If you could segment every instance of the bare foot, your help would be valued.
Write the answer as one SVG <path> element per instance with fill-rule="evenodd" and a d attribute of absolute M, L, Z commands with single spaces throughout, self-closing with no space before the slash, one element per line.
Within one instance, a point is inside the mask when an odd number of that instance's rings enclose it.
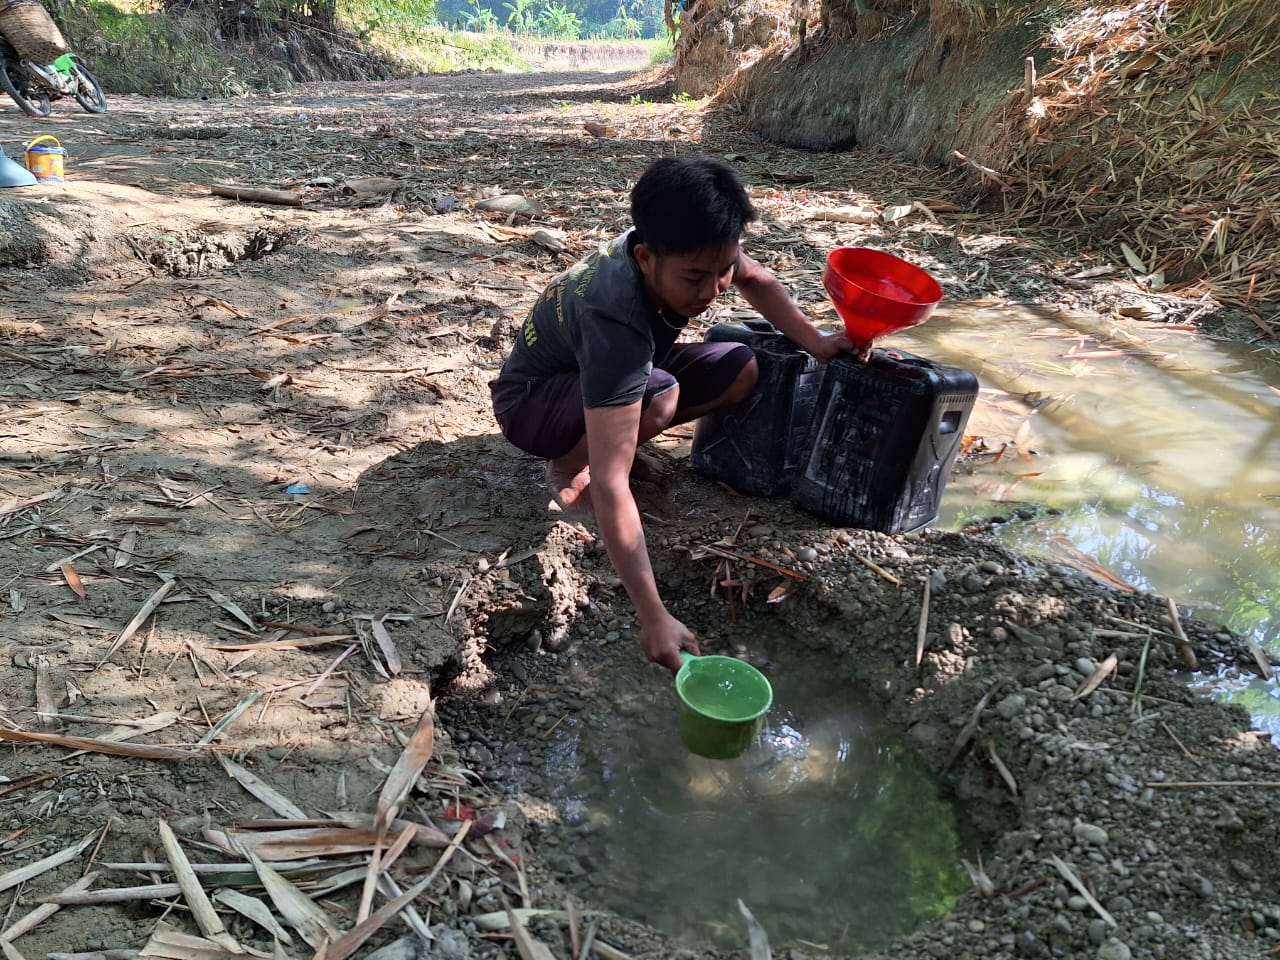
<path fill-rule="evenodd" d="M 590 494 L 590 474 L 588 466 L 576 471 L 558 466 L 554 461 L 548 461 L 545 473 L 546 483 L 556 501 L 568 515 L 593 515 L 593 507 Z"/>
<path fill-rule="evenodd" d="M 650 454 L 637 450 L 630 472 L 630 477 L 634 480 L 651 483 L 661 487 L 665 487 L 670 484 L 674 474 L 673 466 Z"/>

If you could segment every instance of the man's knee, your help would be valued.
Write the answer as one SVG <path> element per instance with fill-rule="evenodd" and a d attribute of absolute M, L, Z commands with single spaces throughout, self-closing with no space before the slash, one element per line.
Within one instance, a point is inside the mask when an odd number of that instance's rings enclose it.
<path fill-rule="evenodd" d="M 642 412 L 642 422 L 647 426 L 662 429 L 671 424 L 677 413 L 679 402 L 680 389 L 678 384 L 674 384 L 670 389 L 651 399 Z"/>
<path fill-rule="evenodd" d="M 744 365 L 723 395 L 722 400 L 725 405 L 741 403 L 749 397 L 755 388 L 758 380 L 758 363 L 753 355 L 750 360 Z"/>

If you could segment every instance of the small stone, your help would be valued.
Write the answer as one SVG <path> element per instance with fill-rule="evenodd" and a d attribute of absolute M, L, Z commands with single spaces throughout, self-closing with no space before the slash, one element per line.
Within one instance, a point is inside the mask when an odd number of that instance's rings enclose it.
<path fill-rule="evenodd" d="M 968 930 L 973 933 L 982 933 L 986 928 L 986 924 L 981 920 L 977 919 L 973 919 L 968 922 Z"/>
<path fill-rule="evenodd" d="M 535 629 L 529 633 L 525 639 L 525 645 L 531 651 L 536 653 L 541 650 L 543 643 L 543 636 L 540 630 Z"/>
<path fill-rule="evenodd" d="M 1067 903 L 1068 908 L 1076 912 L 1083 912 L 1089 908 L 1088 901 L 1083 897 L 1078 895 L 1074 895 L 1068 898 Z"/>
<path fill-rule="evenodd" d="M 986 560 L 980 562 L 977 566 L 978 570 L 984 573 L 995 575 L 1003 574 L 1003 568 L 996 562 L 990 560 Z"/>
<path fill-rule="evenodd" d="M 817 550 L 812 547 L 805 547 L 796 552 L 797 559 L 801 562 L 813 562 L 817 557 Z"/>
<path fill-rule="evenodd" d="M 944 571 L 940 570 L 935 570 L 930 577 L 930 583 L 931 593 L 936 594 L 940 594 L 945 590 L 947 583 L 947 577 Z"/>
<path fill-rule="evenodd" d="M 527 683 L 529 676 L 527 668 L 520 661 L 514 660 L 510 662 L 510 670 L 513 677 L 520 683 Z"/>
<path fill-rule="evenodd" d="M 1107 940 L 1108 927 L 1107 923 L 1098 917 L 1088 923 L 1087 933 L 1089 940 L 1096 945 L 1101 945 Z"/>
<path fill-rule="evenodd" d="M 1109 837 L 1107 832 L 1104 828 L 1081 821 L 1073 826 L 1072 831 L 1075 838 L 1082 843 L 1100 846 L 1107 844 Z"/>
<path fill-rule="evenodd" d="M 334 613 L 337 609 L 337 605 L 332 601 L 325 601 L 322 605 L 322 611 L 327 614 Z"/>
<path fill-rule="evenodd" d="M 488 572 L 490 568 L 490 563 L 486 558 L 480 557 L 476 563 L 476 568 L 477 572 L 482 574 Z"/>
<path fill-rule="evenodd" d="M 1075 670 L 1079 673 L 1085 676 L 1091 675 L 1097 668 L 1097 664 L 1093 659 L 1086 657 L 1081 657 L 1075 661 Z"/>
<path fill-rule="evenodd" d="M 1000 700 L 996 707 L 997 713 L 1006 720 L 1011 720 L 1022 714 L 1026 708 L 1026 698 L 1020 694 L 1012 694 Z"/>
<path fill-rule="evenodd" d="M 1097 954 L 1097 960 L 1131 960 L 1131 950 L 1123 941 L 1113 938 L 1104 942 L 1099 948 Z"/>

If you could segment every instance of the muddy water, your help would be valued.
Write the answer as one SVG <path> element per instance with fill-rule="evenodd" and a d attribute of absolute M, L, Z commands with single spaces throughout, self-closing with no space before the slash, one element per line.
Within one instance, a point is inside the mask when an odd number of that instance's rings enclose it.
<path fill-rule="evenodd" d="M 586 722 L 562 725 L 547 756 L 545 778 L 552 785 L 571 838 L 563 838 L 590 867 L 568 881 L 595 902 L 643 920 L 693 946 L 740 947 L 747 939 L 737 903 L 740 899 L 769 932 L 772 942 L 843 953 L 878 946 L 949 910 L 968 882 L 961 872 L 960 858 L 976 858 L 954 814 L 927 775 L 883 729 L 868 706 L 828 679 L 830 665 L 811 659 L 764 666 L 776 692 L 763 737 L 746 754 L 732 761 L 710 761 L 689 753 L 680 745 L 674 692 L 667 691 L 623 710 L 607 728 Z"/>
<path fill-rule="evenodd" d="M 1024 308 L 985 308 L 961 305 L 941 311 L 924 326 L 889 337 L 884 343 L 975 370 L 984 389 L 967 432 L 982 439 L 988 450 L 953 473 L 938 526 L 958 530 L 995 516 L 1008 520 L 996 526 L 999 538 L 1017 549 L 1087 566 L 1076 550 L 1131 585 L 1175 598 L 1181 609 L 1249 636 L 1280 656 L 1280 399 L 1278 365 L 1246 350 L 1136 321 L 1108 321 Z M 1248 684 L 1232 678 L 1203 678 L 1207 685 L 1250 708 L 1258 724 L 1280 737 L 1280 691 L 1275 684 Z"/>

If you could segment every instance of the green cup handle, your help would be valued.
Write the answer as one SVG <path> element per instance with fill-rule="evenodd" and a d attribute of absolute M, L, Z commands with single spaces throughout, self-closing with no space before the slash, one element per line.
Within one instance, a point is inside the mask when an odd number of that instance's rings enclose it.
<path fill-rule="evenodd" d="M 681 665 L 684 666 L 692 659 L 696 659 L 696 655 L 693 654 L 686 650 L 682 649 L 680 651 Z"/>

